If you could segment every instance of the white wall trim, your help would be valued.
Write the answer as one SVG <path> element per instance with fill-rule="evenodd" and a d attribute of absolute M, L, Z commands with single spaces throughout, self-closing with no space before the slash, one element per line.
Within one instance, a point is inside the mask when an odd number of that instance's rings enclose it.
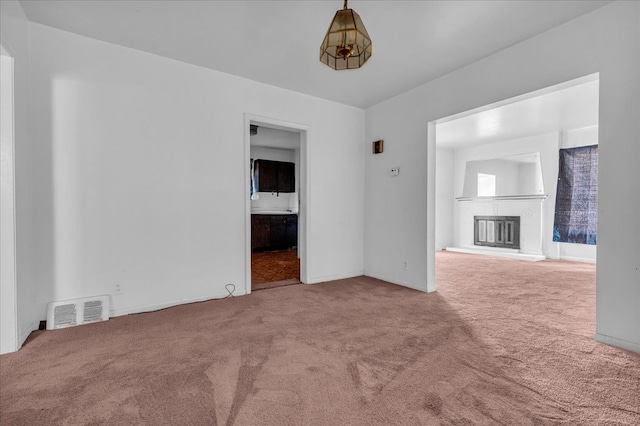
<path fill-rule="evenodd" d="M 426 293 L 431 293 L 436 291 L 435 282 L 433 286 L 427 285 L 427 290 L 423 287 L 419 287 L 415 285 L 404 282 L 397 281 L 385 276 L 376 274 L 367 274 L 366 276 L 387 282 L 396 285 L 409 288 L 415 290 Z"/>
<path fill-rule="evenodd" d="M 7 111 L 3 111 L 4 119 L 8 121 L 3 124 L 5 136 L 2 140 L 2 171 L 3 177 L 2 188 L 3 208 L 5 209 L 1 222 L 2 249 L 1 254 L 3 269 L 0 291 L 2 298 L 3 317 L 0 332 L 0 338 L 3 342 L 0 346 L 0 353 L 8 353 L 17 351 L 22 344 L 19 328 L 17 295 L 18 291 L 17 282 L 17 231 L 16 186 L 15 143 L 15 95 L 14 58 L 4 44 L 0 45 L 2 60 L 9 69 L 5 70 L 6 74 L 3 79 L 8 82 L 9 88 L 3 96 L 7 97 L 5 106 L 8 106 Z"/>
<path fill-rule="evenodd" d="M 352 278 L 361 276 L 365 275 L 363 269 L 355 272 L 335 275 L 319 277 L 314 278 L 309 280 L 304 284 L 315 284 L 344 279 Z"/>
<path fill-rule="evenodd" d="M 300 282 L 308 283 L 309 260 L 310 256 L 308 239 L 310 226 L 308 213 L 310 204 L 308 149 L 307 145 L 309 125 L 272 118 L 249 113 L 245 113 L 243 125 L 244 143 L 244 153 L 245 183 L 244 188 L 248 189 L 250 185 L 250 136 L 249 129 L 250 123 L 281 130 L 300 131 L 300 186 L 300 202 L 298 210 L 298 233 L 302 228 L 302 232 L 299 236 Z M 245 196 L 245 294 L 251 294 L 251 204 L 249 196 Z"/>
<path fill-rule="evenodd" d="M 595 341 L 609 345 L 621 348 L 627 350 L 638 353 L 640 353 L 640 344 L 612 337 L 598 333 L 595 333 L 593 337 Z"/>
<path fill-rule="evenodd" d="M 219 293 L 213 296 L 209 295 L 205 296 L 156 304 L 110 310 L 110 316 L 115 317 L 124 315 L 151 312 L 163 309 L 186 304 L 201 302 L 212 300 L 219 300 L 230 296 L 227 294 Z M 233 297 L 242 296 L 248 294 L 242 289 L 236 289 L 233 293 Z M 111 303 L 113 302 L 113 298 L 118 296 L 111 295 Z"/>
<path fill-rule="evenodd" d="M 21 331 L 19 339 L 19 345 L 17 349 L 18 350 L 22 347 L 24 343 L 32 332 L 38 330 L 39 328 L 39 321 L 35 321 L 29 325 L 29 327 L 24 330 Z"/>
<path fill-rule="evenodd" d="M 579 262 L 595 264 L 598 263 L 596 259 L 585 258 L 568 256 L 560 256 L 559 260 L 564 260 L 568 261 Z"/>
<path fill-rule="evenodd" d="M 427 268 L 426 272 L 427 292 L 431 292 L 436 291 L 435 256 L 436 248 L 436 175 L 436 121 L 432 121 L 427 123 L 427 157 L 426 161 L 427 165 L 427 185 L 426 183 L 427 192 L 426 196 L 427 206 L 426 224 L 427 256 L 426 262 Z"/>

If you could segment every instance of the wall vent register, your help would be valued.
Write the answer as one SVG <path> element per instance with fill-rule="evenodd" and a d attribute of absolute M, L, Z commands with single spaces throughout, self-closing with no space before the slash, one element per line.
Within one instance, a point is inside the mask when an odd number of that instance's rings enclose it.
<path fill-rule="evenodd" d="M 520 248 L 520 216 L 474 216 L 474 244 L 480 246 L 507 248 L 516 249 Z"/>
<path fill-rule="evenodd" d="M 94 297 L 70 300 L 52 302 L 48 303 L 47 310 L 47 319 L 46 324 L 47 330 L 71 327 L 84 324 L 108 320 L 109 318 L 109 295 L 102 295 Z"/>

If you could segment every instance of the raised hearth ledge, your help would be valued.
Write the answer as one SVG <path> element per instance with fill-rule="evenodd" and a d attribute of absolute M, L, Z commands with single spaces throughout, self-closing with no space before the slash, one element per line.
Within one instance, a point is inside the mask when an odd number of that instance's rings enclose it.
<path fill-rule="evenodd" d="M 508 258 L 536 262 L 546 259 L 546 256 L 533 254 L 523 253 L 513 249 L 498 248 L 468 247 L 446 247 L 445 251 L 472 254 L 477 254 L 491 256 Z"/>
<path fill-rule="evenodd" d="M 458 201 L 486 201 L 509 200 L 543 200 L 549 197 L 547 194 L 532 194 L 530 195 L 520 195 L 498 196 L 492 196 L 470 197 L 460 197 L 454 198 Z"/>

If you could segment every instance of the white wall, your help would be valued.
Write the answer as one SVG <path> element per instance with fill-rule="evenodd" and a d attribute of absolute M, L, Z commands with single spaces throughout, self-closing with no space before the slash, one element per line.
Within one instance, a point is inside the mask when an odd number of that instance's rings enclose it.
<path fill-rule="evenodd" d="M 436 243 L 436 249 L 440 250 L 453 245 L 453 233 L 454 183 L 454 151 L 450 149 L 438 148 L 436 156 L 437 163 L 436 166 L 436 225 L 435 233 Z"/>
<path fill-rule="evenodd" d="M 516 194 L 535 194 L 543 192 L 542 175 L 541 168 L 539 163 L 521 163 L 518 165 L 517 190 Z"/>
<path fill-rule="evenodd" d="M 276 129 L 262 126 L 258 126 L 257 133 L 250 137 L 250 144 L 252 148 L 260 146 L 273 148 L 290 149 L 297 149 L 300 145 L 300 133 L 296 131 Z"/>
<path fill-rule="evenodd" d="M 573 129 L 563 132 L 561 136 L 560 148 L 565 149 L 583 146 L 598 145 L 598 126 L 584 127 L 586 128 Z"/>
<path fill-rule="evenodd" d="M 277 161 L 290 162 L 295 162 L 295 151 L 291 149 L 273 148 L 266 147 L 262 146 L 251 146 L 251 158 L 256 159 L 261 159 Z"/>
<path fill-rule="evenodd" d="M 42 255 L 41 274 L 46 301 L 112 293 L 115 284 L 122 286 L 123 294 L 112 297 L 113 313 L 118 314 L 147 310 L 188 301 L 224 296 L 226 283 L 235 283 L 238 290 L 245 287 L 245 201 L 249 191 L 245 184 L 245 113 L 306 125 L 310 203 L 306 216 L 309 223 L 308 276 L 310 282 L 363 274 L 363 161 L 364 111 L 146 53 L 31 23 L 31 72 L 33 136 L 38 156 L 51 165 L 39 173 L 34 184 L 41 195 L 35 208 L 41 212 L 46 228 L 41 238 Z M 37 305 L 44 316 L 44 304 Z"/>
<path fill-rule="evenodd" d="M 16 223 L 16 277 L 17 281 L 18 345 L 22 344 L 32 330 L 37 329 L 39 320 L 43 319 L 41 314 L 43 286 L 37 271 L 41 261 L 39 237 L 43 231 L 44 224 L 40 221 L 40 212 L 35 207 L 35 200 L 43 194 L 36 193 L 33 183 L 41 169 L 47 167 L 47 161 L 35 152 L 29 132 L 29 47 L 28 42 L 29 38 L 28 21 L 18 1 L 4 1 L 0 1 L 0 41 L 14 60 L 14 79 L 15 195 Z"/>
<path fill-rule="evenodd" d="M 435 191 L 434 182 L 427 182 L 427 177 L 436 160 L 427 156 L 427 123 L 448 116 L 597 72 L 600 72 L 600 94 L 599 131 L 600 155 L 597 287 L 597 339 L 640 351 L 640 262 L 640 239 L 628 235 L 640 235 L 640 169 L 636 166 L 640 159 L 640 123 L 637 118 L 640 112 L 640 2 L 616 2 L 546 32 L 368 109 L 366 115 L 366 144 L 378 139 L 385 139 L 385 155 L 365 156 L 365 274 L 425 290 L 433 285 L 434 270 L 432 262 L 436 240 L 427 227 L 427 220 L 435 212 L 433 204 L 427 208 L 428 191 Z M 399 165 L 403 174 L 401 179 L 389 179 L 386 169 Z M 409 259 L 410 271 L 403 271 L 401 259 Z"/>

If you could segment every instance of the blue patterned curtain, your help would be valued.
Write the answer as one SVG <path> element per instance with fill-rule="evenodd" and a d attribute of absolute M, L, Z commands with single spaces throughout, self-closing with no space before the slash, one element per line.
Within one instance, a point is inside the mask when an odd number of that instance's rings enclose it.
<path fill-rule="evenodd" d="M 559 169 L 555 209 L 553 236 L 553 242 L 564 242 L 596 245 L 598 184 L 598 145 L 560 150 Z"/>

